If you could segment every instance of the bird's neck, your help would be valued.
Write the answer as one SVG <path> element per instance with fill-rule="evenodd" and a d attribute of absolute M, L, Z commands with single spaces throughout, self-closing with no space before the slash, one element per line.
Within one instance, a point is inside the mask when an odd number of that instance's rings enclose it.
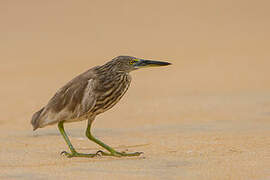
<path fill-rule="evenodd" d="M 130 76 L 129 73 L 122 71 L 114 69 L 110 67 L 105 66 L 106 64 L 105 65 L 97 67 L 96 68 L 95 70 L 98 78 L 99 79 L 102 81 L 110 81 L 114 80 L 118 77 L 119 79 L 119 77 Z"/>
<path fill-rule="evenodd" d="M 114 67 L 115 66 L 111 66 L 108 64 L 104 64 L 104 65 L 96 67 L 96 70 L 97 74 L 101 75 L 110 76 L 117 76 L 119 75 L 128 76 L 128 72 L 124 71 L 121 70 Z"/>
<path fill-rule="evenodd" d="M 113 87 L 117 87 L 121 85 L 121 84 L 125 84 L 128 87 L 131 81 L 131 78 L 129 74 L 125 72 L 118 72 L 100 69 L 97 69 L 96 71 L 97 77 L 96 75 L 97 80 L 102 88 L 103 89 L 96 89 L 99 91 L 111 91 L 109 90 Z"/>

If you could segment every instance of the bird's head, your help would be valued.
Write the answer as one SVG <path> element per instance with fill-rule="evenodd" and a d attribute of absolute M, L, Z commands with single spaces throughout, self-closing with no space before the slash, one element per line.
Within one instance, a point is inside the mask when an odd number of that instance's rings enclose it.
<path fill-rule="evenodd" d="M 128 56 L 119 56 L 115 58 L 110 62 L 116 65 L 115 66 L 119 71 L 130 72 L 137 69 L 149 67 L 153 67 L 166 66 L 172 64 L 168 62 L 159 61 L 147 60 L 134 57 Z"/>

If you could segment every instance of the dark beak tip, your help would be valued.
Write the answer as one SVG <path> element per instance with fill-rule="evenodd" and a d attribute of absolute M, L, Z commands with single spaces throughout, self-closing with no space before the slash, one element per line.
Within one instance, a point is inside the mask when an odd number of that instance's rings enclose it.
<path fill-rule="evenodd" d="M 167 62 L 163 62 L 159 65 L 164 66 L 172 65 L 172 63 Z"/>

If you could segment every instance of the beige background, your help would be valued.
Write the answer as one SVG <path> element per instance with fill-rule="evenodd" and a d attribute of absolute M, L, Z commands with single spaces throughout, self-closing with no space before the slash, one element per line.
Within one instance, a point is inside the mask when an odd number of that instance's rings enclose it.
<path fill-rule="evenodd" d="M 201 1 L 197 0 L 185 1 L 173 0 L 161 1 L 152 0 L 136 1 L 118 0 L 110 1 L 86 0 L 76 1 L 46 0 L 0 0 L 0 27 L 0 80 L 1 84 L 0 93 L 0 179 L 157 179 L 259 179 L 270 179 L 270 75 L 269 69 L 270 47 L 270 1 L 225 0 L 221 1 Z M 29 122 L 33 113 L 46 104 L 55 91 L 76 75 L 96 65 L 100 65 L 118 55 L 130 55 L 142 58 L 171 61 L 173 66 L 141 70 L 132 73 L 133 81 L 129 91 L 117 106 L 97 118 L 93 130 L 96 136 L 119 150 L 144 151 L 144 156 L 137 158 L 117 158 L 103 157 L 91 159 L 78 158 L 68 159 L 58 154 L 63 150 L 68 150 L 55 125 L 33 132 Z M 101 149 L 84 137 L 86 122 L 68 124 L 66 128 L 75 147 L 81 152 L 94 152 Z"/>

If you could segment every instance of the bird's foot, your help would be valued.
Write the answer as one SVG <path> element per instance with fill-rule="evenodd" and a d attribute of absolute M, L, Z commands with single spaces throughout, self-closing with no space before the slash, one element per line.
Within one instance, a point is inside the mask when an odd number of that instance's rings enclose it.
<path fill-rule="evenodd" d="M 93 158 L 99 156 L 101 155 L 98 153 L 98 152 L 94 154 L 90 154 L 80 153 L 75 152 L 69 153 L 65 151 L 63 151 L 62 150 L 61 155 L 63 155 L 69 158 L 76 157 L 84 157 Z"/>
<path fill-rule="evenodd" d="M 117 157 L 130 156 L 139 156 L 144 153 L 142 152 L 127 153 L 125 152 L 116 152 L 118 151 L 108 153 L 100 150 L 95 154 L 99 154 L 103 156 L 113 156 Z"/>

